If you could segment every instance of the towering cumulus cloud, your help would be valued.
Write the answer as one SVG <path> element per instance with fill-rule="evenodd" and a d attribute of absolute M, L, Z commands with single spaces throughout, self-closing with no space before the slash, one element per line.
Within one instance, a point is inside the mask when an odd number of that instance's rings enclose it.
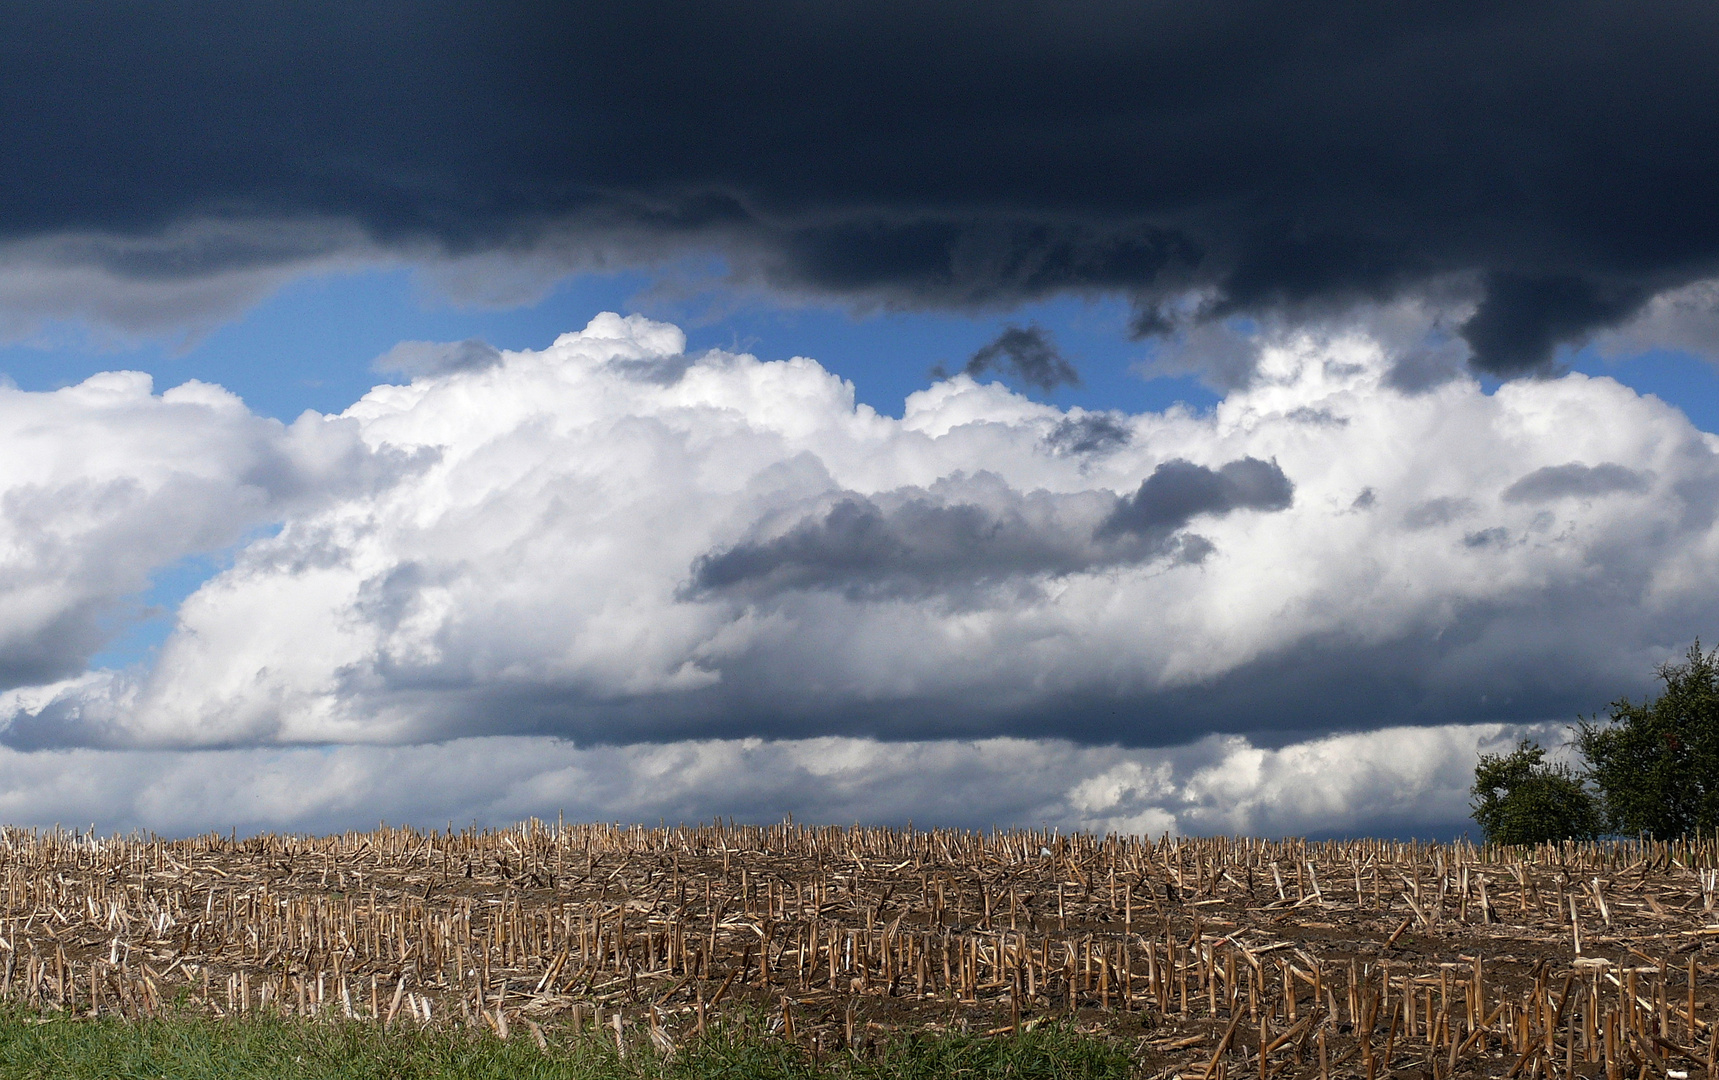
<path fill-rule="evenodd" d="M 676 327 L 607 313 L 544 350 L 409 365 L 411 383 L 378 386 L 339 417 L 308 414 L 290 427 L 255 418 L 223 391 L 193 384 L 156 396 L 141 375 L 108 375 L 59 393 L 0 392 L 0 417 L 15 439 L 4 482 L 5 776 L 64 762 L 97 775 L 152 761 L 151 799 L 195 760 L 259 776 L 334 754 L 342 766 L 276 817 L 323 822 L 368 810 L 362 777 L 398 767 L 473 770 L 446 807 L 527 807 L 562 800 L 591 773 L 657 777 L 594 798 L 593 813 L 716 813 L 749 788 L 762 809 L 814 805 L 836 815 L 938 805 L 935 794 L 1007 774 L 1020 786 L 1009 799 L 972 801 L 960 814 L 1145 828 L 1308 827 L 1310 822 L 1451 822 L 1475 746 L 1603 705 L 1708 625 L 1718 594 L 1719 443 L 1664 403 L 1580 374 L 1484 389 L 1467 378 L 1408 395 L 1390 381 L 1396 358 L 1367 337 L 1287 338 L 1263 350 L 1258 378 L 1207 413 L 1098 414 L 1061 410 L 959 374 L 911 396 L 899 420 L 854 403 L 852 388 L 808 358 L 773 363 L 719 351 L 690 356 Z M 127 671 L 81 670 L 109 615 L 160 565 L 237 542 L 229 566 L 184 601 L 153 663 Z M 1391 751 L 1408 738 L 1426 751 L 1412 766 Z M 1314 771 L 1334 785 L 1316 798 L 1299 779 Z"/>
<path fill-rule="evenodd" d="M 146 588 L 152 573 L 180 559 L 231 545 L 247 531 L 336 496 L 356 494 L 400 464 L 394 451 L 378 453 L 360 442 L 358 422 L 305 418 L 291 427 L 252 415 L 238 398 L 215 386 L 191 382 L 155 396 L 148 374 L 114 371 L 53 393 L 37 394 L 0 386 L 0 622 L 0 688 L 46 682 L 79 673 L 111 631 L 122 601 Z"/>
<path fill-rule="evenodd" d="M 576 269 L 657 264 L 687 254 L 721 257 L 735 286 L 865 307 L 996 308 L 1064 292 L 1130 297 L 1142 334 L 1233 314 L 1313 313 L 1410 295 L 1444 300 L 1478 367 L 1502 377 L 1546 370 L 1557 348 L 1605 329 L 1699 334 L 1710 352 L 1718 258 L 1719 10 L 1700 0 L 1481 3 L 1415 0 L 1365 8 L 1337 0 L 877 0 L 856 4 L 658 2 L 367 0 L 275 10 L 207 0 L 117 6 L 0 4 L 0 192 L 0 330 L 79 313 L 140 330 L 218 318 L 302 271 L 385 261 L 417 264 L 469 299 L 515 300 Z"/>

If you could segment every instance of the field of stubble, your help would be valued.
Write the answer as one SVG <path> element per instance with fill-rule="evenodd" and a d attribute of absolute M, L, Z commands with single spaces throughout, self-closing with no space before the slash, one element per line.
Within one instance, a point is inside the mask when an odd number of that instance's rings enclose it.
<path fill-rule="evenodd" d="M 1714 1054 L 1715 845 L 1636 843 L 1519 850 L 1405 843 L 1275 841 L 718 825 L 654 829 L 530 822 L 508 830 L 432 833 L 395 829 L 321 837 L 273 835 L 175 840 L 9 831 L 0 836 L 0 998 L 52 1024 L 105 1016 L 141 1022 L 167 1014 L 456 1031 L 547 1047 L 569 1033 L 595 1033 L 634 1055 L 673 1056 L 736 1014 L 812 1062 L 880 1054 L 911 1034 L 959 1033 L 1002 1042 L 1056 1029 L 1123 1048 L 1142 1077 L 1708 1075 Z"/>

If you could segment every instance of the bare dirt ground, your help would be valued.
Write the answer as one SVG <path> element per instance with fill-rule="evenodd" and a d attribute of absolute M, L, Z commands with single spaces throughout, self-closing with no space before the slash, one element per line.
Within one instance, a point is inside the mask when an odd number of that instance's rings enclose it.
<path fill-rule="evenodd" d="M 326 837 L 203 837 L 180 841 L 7 831 L 0 839 L 0 996 L 63 1014 L 147 1014 L 174 1004 L 224 1015 L 265 1010 L 422 1024 L 479 1024 L 511 1034 L 550 1024 L 598 1025 L 665 1049 L 738 1006 L 820 1055 L 924 1030 L 961 1030 L 999 1036 L 1053 1021 L 1127 1041 L 1143 1076 L 1704 1076 L 1713 1068 L 1716 955 L 1715 843 L 1577 845 L 1521 851 L 1424 844 L 1142 838 L 776 827 L 628 828 L 530 823 L 509 830 L 444 834 L 388 829 Z"/>

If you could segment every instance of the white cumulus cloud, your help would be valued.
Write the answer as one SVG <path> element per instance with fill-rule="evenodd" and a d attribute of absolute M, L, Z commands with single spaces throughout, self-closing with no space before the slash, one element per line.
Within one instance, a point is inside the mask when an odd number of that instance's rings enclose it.
<path fill-rule="evenodd" d="M 252 415 L 238 398 L 218 387 L 193 381 L 156 395 L 148 374 L 110 371 L 59 391 L 38 394 L 0 385 L 0 578 L 0 687 L 37 684 L 78 673 L 123 616 L 122 602 L 147 586 L 151 572 L 187 556 L 217 550 L 299 508 L 354 492 L 376 478 L 394 453 L 377 454 L 360 442 L 358 423 L 308 417 L 290 426 Z"/>
<path fill-rule="evenodd" d="M 855 771 L 755 801 L 761 811 L 808 800 L 833 808 L 851 776 L 855 807 L 877 814 L 895 761 L 944 779 L 901 804 L 929 805 L 968 768 L 986 784 L 1018 768 L 1018 797 L 994 812 L 1109 828 L 1284 829 L 1322 822 L 1456 820 L 1477 740 L 1601 707 L 1709 626 L 1718 610 L 1719 441 L 1658 400 L 1584 375 L 1510 383 L 1490 394 L 1466 376 L 1404 389 L 1395 352 L 1362 333 L 1274 338 L 1259 350 L 1251 379 L 1209 412 L 1066 412 L 960 375 L 911 396 L 899 420 L 854 403 L 853 388 L 808 358 L 771 363 L 724 351 L 690 356 L 676 327 L 605 314 L 545 349 L 409 366 L 410 384 L 379 386 L 341 415 L 273 425 L 216 388 L 192 385 L 155 396 L 141 375 L 107 375 L 57 395 L 0 394 L 0 422 L 36 470 L 0 474 L 8 534 L 3 601 L 42 615 L 11 620 L 6 656 L 59 656 L 14 678 L 0 705 L 12 747 L 93 747 L 59 754 L 168 754 L 173 761 L 335 762 L 366 784 L 387 755 L 503 753 L 622 754 L 613 774 L 567 766 L 619 814 L 669 806 L 720 812 L 766 774 L 723 756 L 769 751 L 811 775 L 822 760 L 855 760 Z M 184 552 L 213 549 L 271 522 L 178 609 L 175 629 L 146 670 L 81 671 L 92 635 L 75 648 L 53 619 L 111 606 Z M 529 796 L 473 795 L 461 807 L 545 806 L 559 783 L 534 772 Z M 654 761 L 689 794 L 637 796 Z M 337 816 L 333 803 L 276 814 Z M 963 738 L 991 749 L 962 765 Z M 1081 762 L 1034 770 L 1030 758 Z"/>

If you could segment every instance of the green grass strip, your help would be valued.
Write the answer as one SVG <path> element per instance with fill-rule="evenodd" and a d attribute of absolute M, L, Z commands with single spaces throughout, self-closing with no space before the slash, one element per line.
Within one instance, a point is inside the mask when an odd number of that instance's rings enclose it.
<path fill-rule="evenodd" d="M 49 1019 L 5 1010 L 0 1013 L 0 1080 L 275 1080 L 294 1077 L 309 1080 L 798 1080 L 974 1080 L 1126 1080 L 1131 1071 L 1127 1054 L 1115 1045 L 1062 1028 L 1046 1028 L 1010 1038 L 907 1033 L 863 1054 L 828 1054 L 816 1063 L 804 1048 L 764 1034 L 754 1024 L 730 1023 L 664 1057 L 637 1046 L 623 1058 L 607 1038 L 551 1031 L 546 1052 L 524 1031 L 506 1041 L 460 1029 L 421 1029 L 403 1025 L 386 1034 L 374 1025 L 306 1022 L 264 1017 L 236 1021 L 184 1016 L 141 1021 Z"/>

